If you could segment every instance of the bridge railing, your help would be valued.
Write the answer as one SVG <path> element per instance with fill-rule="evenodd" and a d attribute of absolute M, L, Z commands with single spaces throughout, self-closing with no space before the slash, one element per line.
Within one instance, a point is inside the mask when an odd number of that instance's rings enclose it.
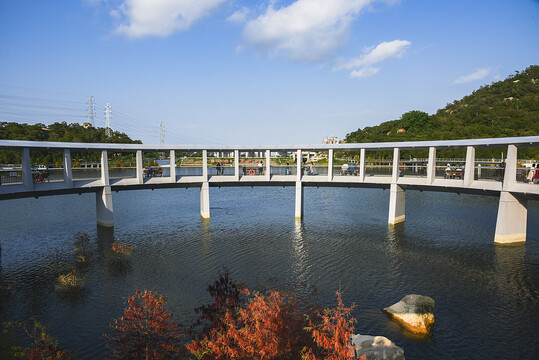
<path fill-rule="evenodd" d="M 244 179 L 245 181 L 261 179 L 271 181 L 275 179 L 326 182 L 338 181 L 372 182 L 379 181 L 401 183 L 415 179 L 426 185 L 433 185 L 442 180 L 460 180 L 453 186 L 468 187 L 473 183 L 492 181 L 500 184 L 504 182 L 507 169 L 511 168 L 511 183 L 525 184 L 529 168 L 517 165 L 516 157 L 508 158 L 509 148 L 514 147 L 512 154 L 517 154 L 519 147 L 539 146 L 539 136 L 513 138 L 458 140 L 391 143 L 273 146 L 235 146 L 189 145 L 96 144 L 66 143 L 0 140 L 0 150 L 16 151 L 20 156 L 22 165 L 18 168 L 0 170 L 2 185 L 24 185 L 25 191 L 34 190 L 36 168 L 30 162 L 31 154 L 38 152 L 55 154 L 56 166 L 48 169 L 47 182 L 63 183 L 69 188 L 81 181 L 90 182 L 96 186 L 113 183 L 140 184 L 151 182 L 227 181 Z M 506 155 L 503 162 L 491 162 L 475 158 L 475 149 L 498 147 Z M 160 166 L 159 179 L 153 179 L 145 154 L 153 154 L 158 152 L 170 160 L 169 166 Z M 286 165 L 272 165 L 271 152 L 280 154 L 284 152 L 292 153 L 295 157 Z M 449 159 L 449 168 L 443 159 L 437 158 L 436 151 L 447 149 L 459 149 L 460 158 Z M 311 155 L 318 150 L 327 161 L 327 166 L 297 160 L 304 159 L 303 153 Z M 102 160 L 88 168 L 80 165 L 81 161 L 88 162 L 90 158 L 99 158 L 99 154 Z M 226 156 L 219 169 L 217 158 L 208 158 L 208 152 Z M 255 154 L 259 157 L 249 163 L 247 159 L 239 158 L 240 154 Z M 178 152 L 199 156 L 176 158 Z M 112 158 L 118 154 L 128 160 L 124 163 Z M 355 175 L 356 178 L 342 179 L 346 175 Z M 344 162 L 349 169 L 343 171 Z M 262 169 L 257 165 L 262 161 Z"/>

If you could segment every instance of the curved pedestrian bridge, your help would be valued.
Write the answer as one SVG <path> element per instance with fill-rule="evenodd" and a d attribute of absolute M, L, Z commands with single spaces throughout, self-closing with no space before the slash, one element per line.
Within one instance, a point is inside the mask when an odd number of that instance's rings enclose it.
<path fill-rule="evenodd" d="M 463 193 L 496 196 L 500 199 L 495 236 L 497 244 L 526 241 L 527 200 L 539 200 L 539 186 L 526 182 L 526 169 L 518 164 L 518 148 L 539 146 L 539 136 L 526 137 L 385 143 L 332 144 L 328 145 L 260 145 L 252 146 L 184 145 L 102 144 L 0 140 L 0 151 L 15 151 L 20 153 L 21 164 L 1 169 L 0 200 L 88 192 L 96 192 L 96 222 L 103 226 L 113 226 L 112 191 L 182 187 L 198 187 L 201 191 L 201 217 L 210 218 L 209 186 L 295 186 L 295 218 L 303 218 L 303 190 L 305 186 L 361 187 L 390 189 L 388 224 L 394 224 L 405 221 L 405 192 L 411 190 Z M 33 151 L 60 153 L 63 161 L 54 168 L 37 168 L 31 164 L 30 156 Z M 505 155 L 503 161 L 494 162 L 476 159 L 475 151 L 482 148 L 498 148 Z M 445 165 L 446 160 L 437 158 L 437 150 L 465 149 L 466 157 Z M 100 163 L 81 166 L 78 159 L 72 160 L 72 155 L 100 153 Z M 168 159 L 167 164 L 144 166 L 144 154 L 159 153 Z M 131 164 L 112 164 L 108 154 L 131 154 L 134 160 Z M 314 154 L 327 156 L 327 165 L 313 166 L 302 160 Z M 429 156 L 422 159 L 401 158 L 402 152 L 424 150 Z M 278 156 L 291 153 L 299 161 L 277 164 Z M 374 161 L 366 155 L 375 152 L 388 154 L 388 161 Z M 344 165 L 337 155 L 342 153 L 353 154 L 353 160 Z M 198 163 L 187 162 L 197 157 L 185 157 L 186 153 L 198 156 Z M 247 158 L 257 157 L 255 163 Z"/>

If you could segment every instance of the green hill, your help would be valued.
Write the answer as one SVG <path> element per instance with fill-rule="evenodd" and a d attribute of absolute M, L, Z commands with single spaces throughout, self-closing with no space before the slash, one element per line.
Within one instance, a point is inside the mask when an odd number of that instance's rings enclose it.
<path fill-rule="evenodd" d="M 22 140 L 39 141 L 93 143 L 143 143 L 139 140 L 132 140 L 124 133 L 116 131 L 112 131 L 110 137 L 106 136 L 106 128 L 96 128 L 85 125 L 81 125 L 76 123 L 68 124 L 66 122 L 56 123 L 46 126 L 42 123 L 38 123 L 33 125 L 10 122 L 0 122 L 0 139 L 7 140 Z M 54 164 L 62 161 L 62 155 L 57 152 L 53 153 L 38 151 L 33 151 L 31 154 L 32 163 L 48 164 Z M 15 151 L 0 151 L 0 164 L 20 163 L 20 153 Z M 78 156 L 85 161 L 99 161 L 99 154 L 95 153 L 81 152 Z"/>
<path fill-rule="evenodd" d="M 384 122 L 379 125 L 357 130 L 346 135 L 346 142 L 388 142 L 430 140 L 442 140 L 472 138 L 488 138 L 539 135 L 539 66 L 534 65 L 521 72 L 517 72 L 504 80 L 481 87 L 468 96 L 449 104 L 444 108 L 431 115 L 418 110 L 413 110 L 402 115 L 400 119 Z M 535 155 L 537 148 L 523 150 L 521 154 Z"/>
<path fill-rule="evenodd" d="M 77 123 L 67 124 L 66 122 L 56 123 L 46 126 L 40 123 L 32 125 L 15 123 L 16 122 L 0 122 L 0 139 L 9 140 L 22 140 L 63 142 L 100 143 L 141 143 L 140 140 L 132 140 L 124 133 L 116 131 L 111 131 L 111 137 L 106 137 L 106 128 L 96 128 L 86 125 L 81 125 Z"/>

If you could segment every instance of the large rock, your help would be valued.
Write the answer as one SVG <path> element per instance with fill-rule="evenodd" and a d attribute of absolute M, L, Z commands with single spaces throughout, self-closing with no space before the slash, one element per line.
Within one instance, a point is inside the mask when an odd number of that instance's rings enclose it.
<path fill-rule="evenodd" d="M 360 335 L 353 335 L 352 340 L 355 350 L 356 358 L 365 355 L 366 360 L 404 360 L 404 350 L 396 345 L 390 340 L 382 336 Z"/>
<path fill-rule="evenodd" d="M 413 294 L 404 297 L 397 303 L 387 308 L 384 308 L 383 311 L 409 331 L 416 334 L 428 334 L 434 323 L 434 319 L 433 310 L 435 301 L 430 297 Z"/>

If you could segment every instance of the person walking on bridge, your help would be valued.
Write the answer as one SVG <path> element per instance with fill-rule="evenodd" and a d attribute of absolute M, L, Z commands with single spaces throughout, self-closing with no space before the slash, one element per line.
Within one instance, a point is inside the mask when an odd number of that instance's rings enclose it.
<path fill-rule="evenodd" d="M 535 162 L 531 167 L 528 173 L 528 174 L 527 178 L 529 183 L 533 183 L 534 181 L 535 175 L 537 171 Z"/>

